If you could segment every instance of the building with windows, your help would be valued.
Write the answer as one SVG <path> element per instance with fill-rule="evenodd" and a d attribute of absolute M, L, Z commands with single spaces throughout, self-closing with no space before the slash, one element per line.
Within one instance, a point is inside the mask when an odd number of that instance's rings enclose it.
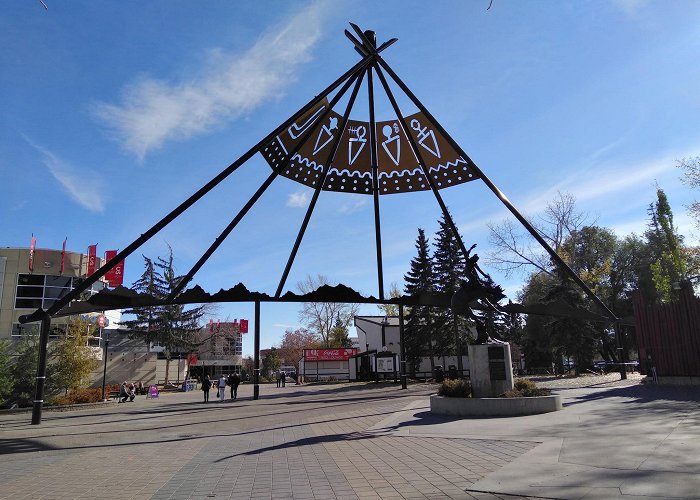
<path fill-rule="evenodd" d="M 205 373 L 212 379 L 218 378 L 221 374 L 227 375 L 234 372 L 240 372 L 242 365 L 242 335 L 240 323 L 236 320 L 232 322 L 217 322 L 201 328 L 197 335 L 197 343 L 199 344 L 189 365 L 189 377 L 200 379 Z"/>
<path fill-rule="evenodd" d="M 38 248 L 33 251 L 33 263 L 30 270 L 30 248 L 0 248 L 0 340 L 17 339 L 25 334 L 38 332 L 39 323 L 21 324 L 18 319 L 22 315 L 29 314 L 40 308 L 47 309 L 81 283 L 86 277 L 88 256 L 82 253 Z M 90 344 L 97 348 L 102 346 L 101 338 L 103 329 L 115 329 L 120 318 L 120 311 L 105 311 L 104 328 L 95 327 L 95 335 Z M 52 319 L 52 327 L 57 334 L 70 319 L 64 317 Z M 106 282 L 98 281 L 91 288 L 88 293 L 96 293 L 106 286 Z M 96 324 L 100 314 L 86 315 L 90 321 Z M 97 258 L 97 268 L 102 264 L 102 259 Z"/>

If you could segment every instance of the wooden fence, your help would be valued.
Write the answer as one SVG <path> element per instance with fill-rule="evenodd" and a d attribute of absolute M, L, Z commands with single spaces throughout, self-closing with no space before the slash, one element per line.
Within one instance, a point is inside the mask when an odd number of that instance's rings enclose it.
<path fill-rule="evenodd" d="M 646 304 L 639 293 L 634 299 L 633 303 L 639 352 L 640 372 L 652 376 L 651 368 L 655 367 L 657 376 L 700 376 L 700 301 L 691 291 L 683 290 L 677 302 L 665 304 Z"/>

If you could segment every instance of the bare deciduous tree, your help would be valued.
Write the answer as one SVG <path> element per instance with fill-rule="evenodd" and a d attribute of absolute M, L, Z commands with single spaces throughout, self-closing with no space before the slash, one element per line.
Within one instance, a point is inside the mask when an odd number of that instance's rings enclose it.
<path fill-rule="evenodd" d="M 490 242 L 496 249 L 487 257 L 487 262 L 502 271 L 508 276 L 526 271 L 533 267 L 539 272 L 552 274 L 553 270 L 549 255 L 534 239 L 525 229 L 509 219 L 499 224 L 489 224 L 490 236 Z M 569 193 L 558 192 L 556 197 L 548 203 L 542 214 L 536 218 L 528 220 L 543 239 L 562 257 L 562 246 L 567 239 L 576 234 L 584 226 L 592 223 L 589 214 L 577 211 L 575 197 Z"/>
<path fill-rule="evenodd" d="M 687 158 L 677 161 L 677 166 L 684 171 L 683 175 L 680 180 L 693 189 L 700 188 L 700 157 L 696 157 L 694 158 Z M 689 213 L 694 220 L 697 228 L 700 228 L 700 202 L 694 201 L 686 207 Z"/>
<path fill-rule="evenodd" d="M 381 304 L 377 306 L 380 310 L 385 316 L 398 316 L 399 312 L 399 307 L 395 304 Z M 401 298 L 402 294 L 396 282 L 392 282 L 390 286 L 389 294 L 389 298 Z"/>
<path fill-rule="evenodd" d="M 302 308 L 299 312 L 299 320 L 320 337 L 324 346 L 328 347 L 330 334 L 338 317 L 344 326 L 349 327 L 354 317 L 358 312 L 359 308 L 358 304 L 329 303 L 313 302 L 307 302 L 302 304 Z M 315 276 L 307 275 L 306 279 L 297 283 L 298 290 L 302 293 L 308 293 L 313 291 L 324 285 L 332 285 L 327 277 L 319 274 Z"/>
<path fill-rule="evenodd" d="M 302 358 L 304 349 L 312 349 L 318 347 L 318 338 L 314 333 L 304 328 L 287 329 L 284 334 L 280 345 L 278 351 L 281 357 L 287 365 L 292 364 L 295 368 L 296 372 L 299 373 L 299 360 Z"/>

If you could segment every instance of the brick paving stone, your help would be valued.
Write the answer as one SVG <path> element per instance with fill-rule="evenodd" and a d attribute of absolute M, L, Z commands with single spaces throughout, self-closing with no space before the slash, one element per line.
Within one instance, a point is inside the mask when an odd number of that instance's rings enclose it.
<path fill-rule="evenodd" d="M 49 434 L 14 419 L 4 427 L 0 446 L 9 439 L 21 446 L 39 448 L 16 454 L 0 468 L 0 498 L 41 498 L 42 487 L 27 480 L 38 477 L 55 486 L 48 498 L 148 498 L 173 500 L 200 498 L 292 498 L 302 500 L 326 498 L 356 499 L 375 498 L 469 498 L 465 488 L 537 445 L 530 442 L 418 437 L 370 432 L 370 428 L 415 400 L 424 400 L 431 388 L 419 386 L 397 395 L 395 387 L 370 387 L 358 390 L 344 386 L 331 402 L 324 388 L 309 388 L 303 397 L 295 397 L 291 391 L 279 399 L 253 401 L 242 397 L 237 406 L 192 404 L 185 394 L 179 396 L 183 403 L 173 404 L 154 414 L 147 409 L 167 401 L 167 395 L 150 407 L 109 408 L 89 413 L 74 412 L 54 419 L 46 415 L 53 428 Z M 113 487 L 121 471 L 139 470 L 139 475 L 125 492 Z M 90 484 L 84 484 L 86 466 L 90 468 Z M 95 444 L 94 432 L 108 448 Z M 188 395 L 198 402 L 199 394 Z"/>

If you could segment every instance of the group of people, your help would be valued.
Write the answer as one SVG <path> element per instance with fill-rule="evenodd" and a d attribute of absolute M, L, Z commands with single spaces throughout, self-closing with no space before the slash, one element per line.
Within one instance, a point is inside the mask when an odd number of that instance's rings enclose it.
<path fill-rule="evenodd" d="M 287 377 L 286 372 L 278 370 L 277 372 L 276 370 L 276 377 L 277 387 L 285 387 L 286 385 L 286 379 Z"/>
<path fill-rule="evenodd" d="M 226 385 L 230 385 L 230 392 L 231 400 L 237 400 L 237 390 L 240 383 L 240 375 L 235 372 L 226 377 L 223 373 L 217 382 L 218 390 L 218 394 L 221 402 L 225 401 L 225 393 Z M 204 401 L 205 403 L 209 401 L 209 392 L 212 387 L 213 383 L 209 378 L 209 376 L 205 374 L 202 384 L 202 388 L 204 395 Z"/>
<path fill-rule="evenodd" d="M 119 403 L 132 402 L 134 401 L 136 395 L 141 394 L 147 394 L 147 389 L 140 380 L 136 385 L 132 382 L 124 381 L 120 387 L 119 399 Z"/>

